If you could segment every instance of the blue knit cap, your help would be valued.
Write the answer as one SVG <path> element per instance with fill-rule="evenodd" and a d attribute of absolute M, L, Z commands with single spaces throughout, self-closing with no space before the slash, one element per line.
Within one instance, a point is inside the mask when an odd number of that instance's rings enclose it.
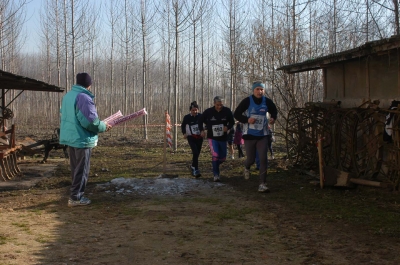
<path fill-rule="evenodd" d="M 257 82 L 254 82 L 252 86 L 252 90 L 253 90 L 258 87 L 263 87 L 261 88 L 265 89 L 265 84 L 260 81 L 255 81 Z"/>
<path fill-rule="evenodd" d="M 264 83 L 260 81 L 257 81 L 253 83 L 253 88 L 252 86 L 253 91 L 256 87 L 263 87 L 261 88 L 265 89 L 265 84 Z"/>

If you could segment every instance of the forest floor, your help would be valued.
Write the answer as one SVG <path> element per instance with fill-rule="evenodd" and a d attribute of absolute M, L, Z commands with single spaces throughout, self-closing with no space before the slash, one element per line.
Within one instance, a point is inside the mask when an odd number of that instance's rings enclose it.
<path fill-rule="evenodd" d="M 122 139 L 111 141 L 104 136 L 93 151 L 90 176 L 86 194 L 92 201 L 91 206 L 67 208 L 70 179 L 69 167 L 60 150 L 52 151 L 48 163 L 40 164 L 41 157 L 26 158 L 19 165 L 24 174 L 12 182 L 0 182 L 0 265 L 19 264 L 198 264 L 368 264 L 400 264 L 400 198 L 398 192 L 377 188 L 361 186 L 351 189 L 326 188 L 322 189 L 309 183 L 316 178 L 287 168 L 283 152 L 277 147 L 276 159 L 270 161 L 268 182 L 271 192 L 267 194 L 257 193 L 258 179 L 254 167 L 250 180 L 243 180 L 243 159 L 229 159 L 222 165 L 221 183 L 214 183 L 212 179 L 210 154 L 205 143 L 200 158 L 201 179 L 192 178 L 188 169 L 191 153 L 188 145 L 183 143 L 175 153 L 168 150 L 164 169 L 162 143 L 139 142 Z"/>

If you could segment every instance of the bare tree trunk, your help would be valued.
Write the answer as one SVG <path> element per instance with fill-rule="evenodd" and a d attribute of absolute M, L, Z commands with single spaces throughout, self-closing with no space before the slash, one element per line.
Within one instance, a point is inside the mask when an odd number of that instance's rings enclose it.
<path fill-rule="evenodd" d="M 396 35 L 400 35 L 400 31 L 399 18 L 399 1 L 397 0 L 391 0 L 393 1 L 395 17 L 395 29 Z"/>
<path fill-rule="evenodd" d="M 128 21 L 128 15 L 129 17 L 128 10 L 127 11 L 128 5 L 127 0 L 125 0 L 124 3 L 124 12 L 125 26 L 124 24 L 125 35 L 123 41 L 125 45 L 125 50 L 124 52 L 125 56 L 123 74 L 124 100 L 124 113 L 127 113 L 128 109 L 128 99 L 127 101 L 128 93 L 128 87 L 127 78 L 129 66 L 129 60 L 130 56 L 129 51 L 129 43 L 130 41 L 128 31 L 128 26 L 129 28 Z M 126 131 L 126 124 L 124 124 L 123 132 L 125 135 Z"/>
<path fill-rule="evenodd" d="M 115 25 L 118 19 L 118 18 L 115 13 L 115 4 L 114 0 L 113 0 L 108 7 L 107 7 L 110 12 L 109 15 L 109 22 L 111 31 L 110 56 L 110 60 L 109 58 L 110 64 L 110 77 L 109 84 L 110 90 L 107 96 L 109 101 L 109 113 L 112 114 L 114 105 L 113 104 L 114 100 L 113 99 L 113 95 L 115 92 L 115 86 L 114 88 L 115 79 L 114 75 L 115 69 L 114 65 L 115 39 Z"/>
<path fill-rule="evenodd" d="M 6 71 L 6 66 L 5 53 L 5 49 L 6 45 L 4 43 L 4 32 L 3 27 L 0 27 L 0 44 L 1 68 L 2 70 Z M 3 19 L 3 15 L 1 14 L 0 14 L 0 19 L 1 23 Z"/>
<path fill-rule="evenodd" d="M 205 91 L 204 82 L 205 67 L 204 60 L 205 62 L 204 48 L 204 28 L 203 19 L 201 19 L 201 105 L 200 105 L 204 111 L 204 105 L 203 107 L 204 101 L 204 89 Z"/>
<path fill-rule="evenodd" d="M 336 45 L 337 45 L 336 35 L 337 33 L 337 0 L 334 0 L 334 7 L 333 28 L 333 49 L 332 53 L 336 53 L 337 49 Z"/>
<path fill-rule="evenodd" d="M 235 33 L 236 28 L 236 24 L 235 7 L 234 0 L 230 0 L 229 5 L 229 38 L 230 60 L 230 107 L 232 110 L 235 103 L 234 102 L 234 97 L 236 89 L 236 31 Z"/>
<path fill-rule="evenodd" d="M 171 24 L 170 17 L 170 10 L 169 1 L 167 0 L 168 5 L 167 16 L 167 26 L 168 24 L 167 31 L 167 41 L 168 39 L 167 48 L 167 62 L 168 64 L 167 69 L 168 79 L 167 90 L 169 91 L 168 96 L 168 111 L 169 113 L 171 109 L 172 99 L 171 87 L 172 81 L 171 57 L 171 36 L 170 32 L 172 32 L 172 30 L 170 28 L 170 22 Z"/>
<path fill-rule="evenodd" d="M 141 15 L 142 37 L 143 55 L 142 62 L 142 105 L 143 109 L 145 107 L 147 86 L 146 78 L 147 72 L 147 62 L 146 45 L 147 47 L 146 40 L 147 32 L 146 25 L 147 21 L 146 20 L 146 4 L 144 0 L 141 0 Z M 143 127 L 144 139 L 148 140 L 147 132 L 147 128 L 146 119 L 147 115 L 143 115 Z"/>
<path fill-rule="evenodd" d="M 365 29 L 366 33 L 366 40 L 368 43 L 369 39 L 369 0 L 366 0 L 366 31 Z M 397 0 L 393 0 L 395 1 Z"/>
<path fill-rule="evenodd" d="M 174 118 L 173 122 L 174 138 L 173 136 L 174 142 L 174 151 L 178 150 L 177 149 L 177 130 L 175 124 L 177 124 L 178 110 L 178 72 L 179 72 L 178 68 L 179 64 L 178 65 L 179 55 L 179 10 L 178 3 L 177 1 L 173 3 L 174 14 L 175 16 L 175 51 L 174 74 L 173 78 L 174 90 L 174 97 L 175 101 L 174 108 Z"/>
<path fill-rule="evenodd" d="M 194 20 L 193 23 L 193 74 L 193 99 L 196 99 L 197 101 L 196 81 L 197 59 L 196 56 L 197 56 L 196 51 L 196 20 Z"/>
<path fill-rule="evenodd" d="M 57 83 L 56 81 L 57 86 L 61 86 L 61 54 L 60 47 L 61 49 L 60 36 L 60 27 L 63 25 L 60 25 L 59 8 L 59 1 L 57 0 L 53 3 L 53 7 L 55 16 L 56 44 L 55 43 L 56 47 L 55 46 L 56 52 L 56 59 L 57 79 Z M 53 95 L 56 97 L 57 101 L 57 120 L 61 119 L 60 118 L 60 114 L 59 110 L 61 106 L 61 97 L 58 95 Z"/>
<path fill-rule="evenodd" d="M 275 14 L 274 4 L 274 0 L 272 0 L 271 16 L 271 20 L 272 26 L 271 24 L 272 34 L 272 40 L 273 44 L 274 44 L 276 43 L 275 34 L 274 13 Z M 274 92 L 275 88 L 275 67 L 273 67 L 272 66 L 271 83 L 271 88 L 272 100 L 275 101 L 275 96 Z M 272 47 L 272 60 L 271 58 L 272 64 L 274 66 L 275 64 L 275 45 L 274 45 Z"/>
<path fill-rule="evenodd" d="M 64 66 L 65 84 L 65 88 L 67 92 L 69 88 L 69 77 L 68 79 L 69 74 L 68 63 L 69 65 L 68 40 L 68 25 L 67 6 L 67 0 L 64 0 L 63 12 L 64 24 L 64 43 L 65 61 Z"/>
<path fill-rule="evenodd" d="M 174 151 L 178 150 L 177 149 L 177 129 L 176 125 L 178 122 L 178 108 L 179 104 L 178 97 L 179 91 L 178 93 L 179 85 L 179 59 L 180 61 L 179 50 L 180 32 L 185 31 L 184 25 L 187 21 L 191 14 L 192 10 L 188 10 L 186 14 L 184 9 L 187 3 L 186 1 L 174 0 L 172 4 L 172 9 L 174 17 L 174 23 L 175 45 L 175 55 L 173 83 L 174 83 L 174 95 L 175 99 L 174 110 L 174 118 L 173 122 L 174 134 Z"/>
<path fill-rule="evenodd" d="M 54 5 L 54 9 L 56 21 L 55 20 L 56 28 L 56 58 L 57 78 L 57 86 L 60 86 L 61 84 L 61 59 L 60 61 L 61 56 L 60 47 L 61 47 L 60 40 L 60 22 L 59 13 L 58 0 L 56 0 Z M 61 106 L 61 102 L 59 100 L 58 104 L 59 108 Z M 58 97 L 59 99 L 61 98 L 59 97 Z"/>
<path fill-rule="evenodd" d="M 227 18 L 229 21 L 226 25 L 228 33 L 227 32 L 229 55 L 229 72 L 230 76 L 229 85 L 230 89 L 229 93 L 230 101 L 230 108 L 233 109 L 236 104 L 236 93 L 237 89 L 238 75 L 239 65 L 238 65 L 240 54 L 238 50 L 238 44 L 240 37 L 241 26 L 243 27 L 242 21 L 240 21 L 239 14 L 243 5 L 241 5 L 241 0 L 229 0 L 228 4 L 225 8 L 227 12 Z"/>
<path fill-rule="evenodd" d="M 71 42 L 71 52 L 72 58 L 71 62 L 72 66 L 72 78 L 75 78 L 76 74 L 76 65 L 75 67 L 76 61 L 75 63 L 76 57 L 76 50 L 75 46 L 76 40 L 75 28 L 74 17 L 75 16 L 74 12 L 75 0 L 71 0 L 71 37 L 72 35 Z"/>

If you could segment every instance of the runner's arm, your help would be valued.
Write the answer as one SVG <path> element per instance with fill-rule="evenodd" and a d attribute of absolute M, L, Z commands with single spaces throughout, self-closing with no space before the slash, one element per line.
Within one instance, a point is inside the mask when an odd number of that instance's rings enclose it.
<path fill-rule="evenodd" d="M 269 114 L 270 112 L 270 117 L 274 119 L 275 121 L 277 118 L 277 110 L 276 106 L 272 100 L 268 98 L 266 98 L 266 102 L 268 110 Z"/>
<path fill-rule="evenodd" d="M 249 107 L 250 103 L 250 100 L 248 96 L 241 101 L 237 107 L 234 112 L 234 118 L 240 122 L 243 123 L 248 123 L 248 117 L 245 115 L 244 114 Z"/>
<path fill-rule="evenodd" d="M 188 115 L 185 115 L 181 124 L 181 130 L 183 135 L 187 134 L 186 133 L 187 116 Z"/>
<path fill-rule="evenodd" d="M 228 119 L 228 132 L 232 129 L 233 129 L 233 127 L 235 123 L 233 115 L 231 110 L 229 108 Z M 234 130 L 232 130 L 233 133 Z"/>
<path fill-rule="evenodd" d="M 207 114 L 207 110 L 205 110 L 199 118 L 198 120 L 198 124 L 199 130 L 200 132 L 204 131 L 204 124 L 205 118 Z"/>

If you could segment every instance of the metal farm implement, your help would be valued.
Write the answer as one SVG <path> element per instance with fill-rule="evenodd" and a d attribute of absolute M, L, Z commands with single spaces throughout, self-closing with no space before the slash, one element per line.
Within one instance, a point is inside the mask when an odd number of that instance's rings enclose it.
<path fill-rule="evenodd" d="M 63 88 L 34 79 L 14 74 L 6 71 L 0 70 L 0 129 L 0 180 L 6 181 L 12 179 L 21 172 L 17 163 L 17 157 L 22 150 L 21 146 L 16 144 L 16 127 L 13 119 L 14 115 L 10 108 L 15 100 L 25 91 L 40 92 L 64 92 Z"/>
<path fill-rule="evenodd" d="M 0 133 L 1 140 L 0 141 L 0 175 L 1 175 L 0 179 L 5 181 L 13 179 L 16 176 L 21 172 L 18 166 L 17 161 L 17 154 L 21 147 L 15 144 L 15 125 L 12 125 L 11 128 Z"/>
<path fill-rule="evenodd" d="M 20 152 L 20 156 L 31 156 L 44 153 L 44 157 L 41 163 L 46 163 L 49 156 L 50 151 L 54 149 L 55 150 L 62 149 L 64 154 L 65 158 L 69 157 L 66 145 L 59 144 L 59 128 L 56 128 L 53 134 L 50 139 L 40 140 L 32 144 L 27 145 L 23 144 L 22 146 L 22 150 Z"/>

